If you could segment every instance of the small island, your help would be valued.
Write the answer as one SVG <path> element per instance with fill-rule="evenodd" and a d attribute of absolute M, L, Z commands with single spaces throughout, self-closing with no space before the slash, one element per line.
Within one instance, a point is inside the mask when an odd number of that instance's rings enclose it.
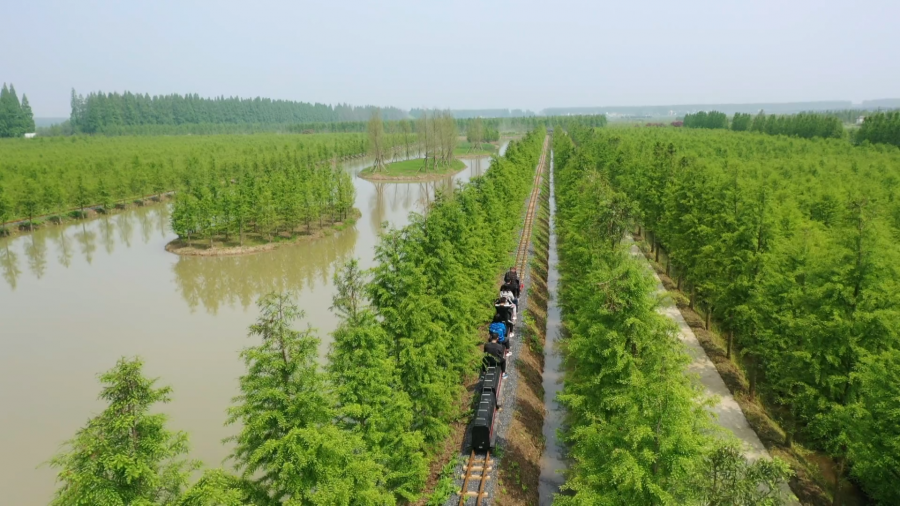
<path fill-rule="evenodd" d="M 345 216 L 334 221 L 325 219 L 321 224 L 314 222 L 294 230 L 283 229 L 269 233 L 250 230 L 244 232 L 242 237 L 235 234 L 222 234 L 196 238 L 180 237 L 168 243 L 165 248 L 168 252 L 184 256 L 224 256 L 249 254 L 272 250 L 279 247 L 317 239 L 329 236 L 348 227 L 353 226 L 362 214 L 357 208 L 353 208 L 346 212 Z"/>
<path fill-rule="evenodd" d="M 371 181 L 424 181 L 444 178 L 458 173 L 466 168 L 465 163 L 458 159 L 454 159 L 446 164 L 439 164 L 434 168 L 430 162 L 423 158 L 386 163 L 381 170 L 376 172 L 374 166 L 363 170 L 359 173 L 359 177 Z"/>

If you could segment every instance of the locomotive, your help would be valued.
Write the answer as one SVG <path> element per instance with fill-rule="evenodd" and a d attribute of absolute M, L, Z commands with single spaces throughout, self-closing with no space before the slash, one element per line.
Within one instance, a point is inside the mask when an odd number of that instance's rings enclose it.
<path fill-rule="evenodd" d="M 494 448 L 496 440 L 496 421 L 498 410 L 500 406 L 500 389 L 502 385 L 502 375 L 500 366 L 485 364 L 479 385 L 480 390 L 477 408 L 471 431 L 471 439 L 472 449 L 478 451 L 488 451 Z"/>

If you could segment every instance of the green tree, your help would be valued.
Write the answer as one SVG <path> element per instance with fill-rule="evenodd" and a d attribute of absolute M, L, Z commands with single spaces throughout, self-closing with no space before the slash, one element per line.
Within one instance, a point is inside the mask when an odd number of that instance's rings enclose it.
<path fill-rule="evenodd" d="M 413 421 L 412 405 L 407 394 L 396 387 L 400 379 L 394 359 L 391 355 L 392 339 L 380 326 L 376 314 L 367 306 L 364 277 L 355 259 L 348 262 L 334 277 L 338 293 L 334 296 L 332 308 L 341 318 L 341 323 L 333 335 L 334 339 L 329 357 L 329 370 L 338 403 L 338 420 L 347 430 L 360 434 L 376 462 L 384 466 L 387 471 L 385 478 L 387 490 L 392 491 L 397 500 L 414 501 L 425 483 L 428 471 L 427 460 L 423 452 L 423 436 L 417 431 L 412 429 Z"/>
<path fill-rule="evenodd" d="M 97 196 L 97 200 L 100 205 L 107 214 L 111 210 L 113 203 L 111 194 L 103 179 L 99 179 L 97 185 L 95 192 Z"/>
<path fill-rule="evenodd" d="M 388 142 L 385 133 L 380 109 L 377 108 L 372 111 L 367 128 L 369 145 L 369 154 L 374 158 L 373 172 L 380 172 L 384 170 Z"/>
<path fill-rule="evenodd" d="M 236 443 L 232 458 L 245 479 L 254 481 L 267 490 L 274 500 L 287 500 L 289 504 L 304 504 L 306 500 L 319 504 L 363 504 L 360 499 L 384 497 L 376 488 L 382 473 L 380 467 L 366 457 L 364 446 L 359 438 L 343 433 L 332 425 L 334 400 L 326 387 L 325 376 L 317 370 L 317 350 L 319 342 L 312 329 L 297 331 L 291 328 L 292 322 L 304 315 L 287 295 L 268 294 L 258 301 L 261 313 L 256 323 L 250 327 L 250 335 L 262 338 L 261 344 L 247 348 L 241 354 L 249 370 L 240 379 L 241 392 L 229 410 L 228 424 L 240 423 L 242 427 L 238 435 L 230 439 Z M 328 502 L 337 497 L 343 498 L 338 502 Z M 370 504 L 384 504 L 382 500 Z"/>
<path fill-rule="evenodd" d="M 92 196 L 86 184 L 83 176 L 79 175 L 77 178 L 75 187 L 73 190 L 73 196 L 76 207 L 80 208 L 80 218 L 85 218 L 86 216 L 84 209 L 92 203 L 91 200 Z"/>
<path fill-rule="evenodd" d="M 59 470 L 57 480 L 61 483 L 51 504 L 60 506 L 103 505 L 175 505 L 191 474 L 200 464 L 185 458 L 188 451 L 188 436 L 183 432 L 173 432 L 166 429 L 166 414 L 151 414 L 156 404 L 170 401 L 171 387 L 155 387 L 156 380 L 143 377 L 141 359 L 119 359 L 115 367 L 99 377 L 104 387 L 99 397 L 109 404 L 102 413 L 90 419 L 74 438 L 66 443 L 66 449 L 51 460 L 50 465 Z"/>

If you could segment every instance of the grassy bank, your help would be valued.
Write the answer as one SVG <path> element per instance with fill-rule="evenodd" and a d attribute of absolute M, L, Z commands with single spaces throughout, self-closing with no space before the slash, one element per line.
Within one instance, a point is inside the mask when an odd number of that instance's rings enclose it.
<path fill-rule="evenodd" d="M 384 170 L 379 172 L 374 172 L 372 168 L 368 168 L 360 172 L 359 176 L 368 180 L 421 180 L 445 177 L 459 172 L 466 168 L 465 163 L 460 160 L 456 159 L 446 166 L 439 166 L 435 169 L 425 167 L 424 159 L 412 159 L 386 164 Z"/>

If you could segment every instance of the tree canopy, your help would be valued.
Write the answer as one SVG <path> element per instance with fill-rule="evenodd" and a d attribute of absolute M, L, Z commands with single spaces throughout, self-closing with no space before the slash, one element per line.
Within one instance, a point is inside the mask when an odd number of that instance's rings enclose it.
<path fill-rule="evenodd" d="M 19 100 L 15 88 L 11 83 L 8 87 L 5 82 L 0 90 L 0 138 L 5 137 L 21 137 L 26 133 L 30 133 L 35 132 L 35 125 L 31 108 L 27 96 L 23 94 L 21 102 Z"/>

